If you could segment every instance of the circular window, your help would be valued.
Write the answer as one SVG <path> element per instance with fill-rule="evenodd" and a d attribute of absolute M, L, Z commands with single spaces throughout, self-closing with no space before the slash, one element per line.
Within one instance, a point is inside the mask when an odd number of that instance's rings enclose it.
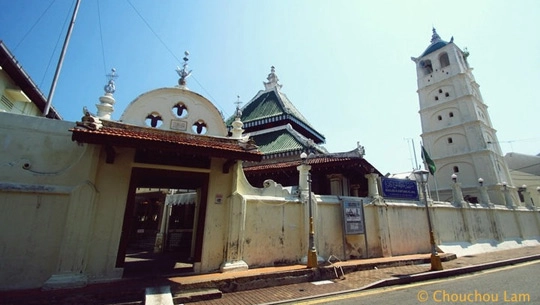
<path fill-rule="evenodd" d="M 172 110 L 176 117 L 181 118 L 186 118 L 188 115 L 188 110 L 184 103 L 180 102 L 179 102 L 173 106 L 172 109 Z"/>
<path fill-rule="evenodd" d="M 156 128 L 158 128 L 162 125 L 163 121 L 163 120 L 160 114 L 156 112 L 152 112 L 145 118 L 145 122 L 147 125 L 148 126 Z"/>
<path fill-rule="evenodd" d="M 192 125 L 192 129 L 194 133 L 202 135 L 207 133 L 207 126 L 205 122 L 202 120 L 198 120 Z"/>

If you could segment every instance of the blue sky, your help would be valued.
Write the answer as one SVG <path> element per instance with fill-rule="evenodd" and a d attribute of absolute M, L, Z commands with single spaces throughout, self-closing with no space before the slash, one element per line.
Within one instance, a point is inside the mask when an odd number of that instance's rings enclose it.
<path fill-rule="evenodd" d="M 353 150 L 358 142 L 366 148 L 366 159 L 382 172 L 402 172 L 412 169 L 413 159 L 409 139 L 414 139 L 418 153 L 421 132 L 415 66 L 410 57 L 420 55 L 430 43 L 432 25 L 447 42 L 453 36 L 457 45 L 470 51 L 469 62 L 486 103 L 504 153 L 513 151 L 528 154 L 540 154 L 539 102 L 540 68 L 540 0 L 447 1 L 369 1 L 357 0 L 311 1 L 289 0 L 263 1 L 217 0 L 195 1 L 165 0 L 156 1 L 140 0 L 82 0 L 70 43 L 52 104 L 66 120 L 79 121 L 84 105 L 93 111 L 106 83 L 106 75 L 113 66 L 117 71 L 114 119 L 118 119 L 127 105 L 139 95 L 152 89 L 175 86 L 178 78 L 175 69 L 180 66 L 185 49 L 190 52 L 189 64 L 194 73 L 188 80 L 188 87 L 208 98 L 228 117 L 233 113 L 238 94 L 245 104 L 262 88 L 271 66 L 275 66 L 283 91 L 314 127 L 327 137 L 326 148 L 332 152 Z M 0 37 L 44 93 L 48 94 L 75 0 L 0 0 Z"/>

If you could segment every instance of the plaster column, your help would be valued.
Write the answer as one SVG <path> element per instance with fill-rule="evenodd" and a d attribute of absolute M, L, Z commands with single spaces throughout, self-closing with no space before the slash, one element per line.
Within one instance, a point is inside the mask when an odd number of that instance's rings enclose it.
<path fill-rule="evenodd" d="M 381 197 L 378 192 L 378 184 L 377 182 L 378 174 L 374 173 L 370 173 L 372 174 L 367 174 L 364 176 L 368 181 L 368 195 L 373 199 L 380 199 Z"/>
<path fill-rule="evenodd" d="M 70 195 L 69 205 L 66 217 L 66 223 L 59 253 L 56 272 L 43 284 L 43 290 L 54 289 L 74 288 L 86 286 L 88 279 L 85 273 L 88 259 L 88 251 L 91 245 L 91 238 L 94 220 L 95 208 L 98 195 L 98 191 L 90 181 L 86 181 L 80 185 L 76 186 Z"/>
<path fill-rule="evenodd" d="M 351 185 L 351 192 L 352 192 L 351 196 L 355 197 L 359 197 L 359 193 L 360 185 L 356 184 L 352 184 L 354 185 Z"/>
<path fill-rule="evenodd" d="M 327 176 L 330 180 L 331 191 L 331 195 L 341 196 L 345 195 L 343 193 L 343 175 L 339 174 L 332 174 Z"/>
<path fill-rule="evenodd" d="M 245 239 L 246 209 L 247 207 L 245 198 L 238 191 L 238 181 L 242 175 L 238 172 L 243 170 L 240 161 L 238 161 L 235 166 L 234 180 L 232 194 L 228 202 L 229 206 L 228 213 L 228 232 L 227 237 L 225 262 L 221 265 L 220 270 L 222 272 L 237 271 L 247 270 L 249 268 L 247 264 L 243 259 L 243 252 Z"/>
<path fill-rule="evenodd" d="M 308 174 L 311 169 L 311 166 L 306 164 L 302 164 L 297 167 L 297 169 L 299 172 L 299 181 L 298 186 L 299 184 L 299 190 L 300 194 L 305 195 L 307 196 L 308 186 Z"/>
<path fill-rule="evenodd" d="M 485 206 L 489 207 L 493 207 L 494 205 L 490 201 L 489 195 L 487 191 L 487 187 L 482 185 L 478 187 L 480 203 Z"/>
<path fill-rule="evenodd" d="M 533 210 L 535 210 L 535 205 L 533 200 L 531 196 L 531 193 L 527 190 L 527 186 L 525 185 L 523 185 L 520 189 L 524 199 L 524 202 L 527 208 Z"/>
<path fill-rule="evenodd" d="M 309 245 L 307 239 L 304 240 L 304 237 L 309 235 L 309 205 L 307 204 L 308 200 L 308 176 L 311 166 L 306 164 L 300 164 L 297 168 L 299 175 L 299 195 L 302 206 L 301 224 L 303 225 L 303 230 L 302 238 L 300 241 L 302 246 L 301 249 L 301 253 L 307 253 Z M 305 260 L 307 263 L 307 257 L 303 257 L 301 260 Z"/>
<path fill-rule="evenodd" d="M 156 235 L 156 239 L 154 249 L 154 253 L 163 253 L 164 251 L 164 244 L 166 233 L 167 224 L 169 212 L 169 208 L 170 206 L 166 202 L 163 203 L 160 226 L 160 230 Z"/>
<path fill-rule="evenodd" d="M 243 261 L 243 255 L 246 213 L 246 200 L 239 194 L 235 194 L 229 202 L 229 210 L 228 241 L 226 247 L 226 260 L 220 268 L 221 272 L 237 271 L 246 270 L 249 268 L 246 262 Z"/>
<path fill-rule="evenodd" d="M 457 207 L 470 207 L 468 203 L 464 200 L 463 194 L 461 189 L 461 185 L 462 184 L 455 181 L 452 185 L 453 205 Z"/>
<path fill-rule="evenodd" d="M 514 209 L 516 207 L 512 198 L 511 193 L 510 195 L 510 190 L 506 183 L 503 183 L 502 187 L 501 188 L 501 192 L 502 192 L 506 207 L 510 209 Z"/>
<path fill-rule="evenodd" d="M 375 206 L 377 213 L 378 236 L 380 243 L 382 257 L 392 257 L 391 237 L 389 227 L 387 207 L 382 205 L 377 205 Z"/>

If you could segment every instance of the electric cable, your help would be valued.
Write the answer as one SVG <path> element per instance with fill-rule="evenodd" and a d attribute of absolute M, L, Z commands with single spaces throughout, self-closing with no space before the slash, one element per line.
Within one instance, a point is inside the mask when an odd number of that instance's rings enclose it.
<path fill-rule="evenodd" d="M 17 43 L 13 49 L 13 51 L 17 50 L 17 49 L 20 45 L 26 38 L 35 27 L 38 24 L 45 14 L 50 8 L 54 3 L 57 0 L 52 0 L 52 1 L 49 5 L 42 13 L 38 18 L 32 25 L 29 30 L 25 33 L 19 42 L 20 43 Z"/>
<path fill-rule="evenodd" d="M 107 69 L 105 55 L 104 45 L 103 38 L 103 34 L 101 18 L 101 12 L 99 2 L 100 4 L 100 0 L 98 0 L 96 1 L 97 5 L 98 14 L 99 32 L 101 45 L 102 57 L 104 72 L 104 74 L 107 74 Z"/>
<path fill-rule="evenodd" d="M 130 0 L 127 1 L 132 8 L 137 14 L 145 24 L 148 28 L 154 35 L 165 48 L 173 57 L 179 64 L 183 64 L 183 63 L 168 46 L 153 29 L 147 21 L 131 2 Z M 191 76 L 202 89 L 214 103 L 215 104 L 221 108 L 222 113 L 223 111 L 223 107 L 217 103 L 216 99 L 212 97 L 212 96 L 201 84 L 197 79 L 192 76 Z"/>
<path fill-rule="evenodd" d="M 51 54 L 45 70 L 43 74 L 42 78 L 38 86 L 39 87 L 41 87 L 44 81 L 53 59 L 53 57 L 61 40 L 63 37 L 63 33 L 67 23 L 71 14 L 70 11 L 73 9 L 70 6 L 70 10 L 66 16 L 64 23 L 58 36 L 58 38 Z"/>

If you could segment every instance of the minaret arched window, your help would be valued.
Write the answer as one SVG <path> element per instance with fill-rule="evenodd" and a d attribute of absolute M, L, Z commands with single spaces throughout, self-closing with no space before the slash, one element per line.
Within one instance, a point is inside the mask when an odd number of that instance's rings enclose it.
<path fill-rule="evenodd" d="M 454 166 L 453 169 L 453 171 L 454 173 L 458 173 L 459 171 L 459 167 L 458 166 Z"/>
<path fill-rule="evenodd" d="M 442 68 L 446 67 L 450 65 L 448 54 L 446 52 L 441 54 L 440 53 L 439 60 L 440 64 L 441 68 Z"/>
<path fill-rule="evenodd" d="M 419 62 L 420 66 L 423 70 L 425 75 L 429 74 L 433 72 L 433 69 L 432 64 L 430 60 L 423 60 Z"/>

